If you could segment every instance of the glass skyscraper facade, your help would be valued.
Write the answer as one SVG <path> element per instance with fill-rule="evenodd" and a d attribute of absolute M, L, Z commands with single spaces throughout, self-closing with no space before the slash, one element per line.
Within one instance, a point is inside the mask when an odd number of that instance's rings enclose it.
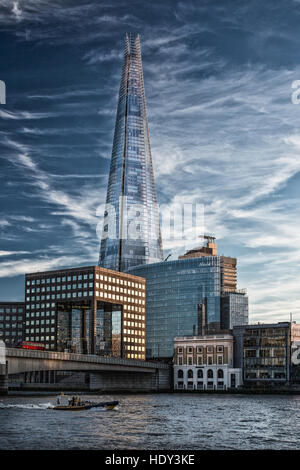
<path fill-rule="evenodd" d="M 221 263 L 220 256 L 211 256 L 198 258 L 189 258 L 135 267 L 128 270 L 130 274 L 134 274 L 145 278 L 147 286 L 146 303 L 147 316 L 146 321 L 146 357 L 150 358 L 165 357 L 172 357 L 174 336 L 198 335 L 201 328 L 201 313 L 203 305 L 205 305 L 206 327 L 220 328 Z"/>
<path fill-rule="evenodd" d="M 124 59 L 120 88 L 112 152 L 102 236 L 100 250 L 99 265 L 106 268 L 123 271 L 132 266 L 141 265 L 162 261 L 163 254 L 157 201 L 153 170 L 147 115 L 139 35 L 126 35 Z"/>

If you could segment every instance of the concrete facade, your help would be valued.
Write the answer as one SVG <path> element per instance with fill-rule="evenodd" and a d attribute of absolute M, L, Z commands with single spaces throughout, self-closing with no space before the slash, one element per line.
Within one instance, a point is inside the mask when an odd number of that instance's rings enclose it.
<path fill-rule="evenodd" d="M 150 374 L 148 373 L 131 373 L 121 372 L 117 374 L 113 374 L 105 372 L 101 373 L 94 373 L 90 374 L 90 391 L 102 391 L 141 392 L 147 392 L 170 391 L 171 368 L 166 369 L 156 369 L 155 373 Z"/>
<path fill-rule="evenodd" d="M 146 284 L 143 278 L 95 266 L 82 267 L 25 274 L 25 305 L 24 340 L 41 343 L 46 350 L 59 351 L 67 350 L 73 353 L 106 355 L 135 359 L 145 359 L 146 291 Z M 114 321 L 112 315 L 114 309 L 118 310 L 118 322 Z"/>
<path fill-rule="evenodd" d="M 17 347 L 22 343 L 23 339 L 24 314 L 25 306 L 24 302 L 0 302 L 0 342 L 2 339 L 7 347 Z"/>

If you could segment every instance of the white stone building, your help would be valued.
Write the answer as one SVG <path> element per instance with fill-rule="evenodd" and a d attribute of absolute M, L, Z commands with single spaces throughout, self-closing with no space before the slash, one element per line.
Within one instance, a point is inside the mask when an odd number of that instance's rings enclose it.
<path fill-rule="evenodd" d="M 187 336 L 174 338 L 174 390 L 225 390 L 231 388 L 237 388 L 242 385 L 242 369 L 233 368 L 233 336 L 229 333 L 198 336 Z"/>

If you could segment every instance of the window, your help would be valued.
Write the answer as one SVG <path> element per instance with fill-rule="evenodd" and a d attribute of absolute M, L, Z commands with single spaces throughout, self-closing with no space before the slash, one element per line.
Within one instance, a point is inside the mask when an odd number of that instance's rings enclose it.
<path fill-rule="evenodd" d="M 230 384 L 231 388 L 235 388 L 236 386 L 236 376 L 235 374 L 231 374 L 230 380 Z"/>
<path fill-rule="evenodd" d="M 178 372 L 177 376 L 179 377 L 177 378 L 183 378 L 184 377 L 183 370 L 179 369 Z"/>
<path fill-rule="evenodd" d="M 219 369 L 217 373 L 218 379 L 223 379 L 224 377 L 224 373 L 222 369 Z"/>
<path fill-rule="evenodd" d="M 197 373 L 197 375 L 198 379 L 204 378 L 203 377 L 203 373 L 202 369 L 199 369 Z"/>
<path fill-rule="evenodd" d="M 213 370 L 209 369 L 207 372 L 207 378 L 213 378 L 214 374 L 213 376 Z"/>
<path fill-rule="evenodd" d="M 193 370 L 189 369 L 187 375 L 188 378 L 193 378 Z"/>

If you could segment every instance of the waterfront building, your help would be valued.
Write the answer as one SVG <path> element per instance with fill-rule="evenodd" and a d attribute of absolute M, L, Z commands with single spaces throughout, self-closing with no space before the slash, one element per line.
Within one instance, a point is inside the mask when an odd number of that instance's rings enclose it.
<path fill-rule="evenodd" d="M 236 281 L 236 259 L 232 262 L 224 261 L 224 256 L 217 256 L 217 246 L 213 237 L 206 237 L 207 242 L 206 246 L 192 250 L 181 257 L 177 260 L 139 266 L 131 268 L 126 272 L 143 277 L 147 280 L 147 291 L 146 306 L 147 310 L 146 329 L 147 333 L 146 344 L 146 358 L 173 358 L 173 343 L 174 337 L 181 336 L 200 335 L 220 331 L 222 318 L 221 303 L 221 296 L 226 294 L 229 285 L 235 293 Z M 240 323 L 238 305 L 232 301 L 229 305 L 227 315 L 232 325 L 236 322 Z M 248 299 L 245 294 L 236 293 L 236 300 L 240 295 L 243 299 L 244 303 L 240 313 L 244 324 L 246 306 Z M 225 270 L 225 265 L 233 266 L 232 270 Z"/>
<path fill-rule="evenodd" d="M 146 344 L 146 358 L 173 358 L 173 337 L 184 335 L 197 335 L 205 319 L 207 329 L 219 326 L 220 322 L 220 261 L 218 257 L 202 257 L 163 262 L 131 268 L 128 272 L 145 278 L 147 283 L 147 290 L 146 307 L 147 311 L 146 328 L 147 333 Z"/>
<path fill-rule="evenodd" d="M 233 333 L 235 340 L 234 366 L 243 368 L 243 382 L 246 387 L 266 387 L 280 385 L 288 385 L 291 381 L 291 371 L 293 368 L 293 362 L 292 358 L 293 350 L 293 345 L 300 341 L 300 326 L 295 323 L 287 322 L 281 322 L 273 324 L 261 324 L 238 326 L 233 327 Z"/>
<path fill-rule="evenodd" d="M 248 319 L 249 315 L 248 310 L 248 297 L 245 289 L 227 292 L 223 291 L 221 295 L 221 329 L 231 329 L 235 326 L 248 324 Z"/>
<path fill-rule="evenodd" d="M 24 340 L 43 343 L 48 350 L 98 354 L 99 355 L 121 357 L 136 359 L 145 359 L 145 354 L 146 286 L 143 278 L 95 266 L 87 266 L 74 268 L 26 274 L 25 279 L 25 311 Z"/>
<path fill-rule="evenodd" d="M 114 270 L 124 271 L 132 266 L 162 261 L 163 253 L 159 217 L 150 143 L 141 54 L 139 35 L 126 35 L 124 57 L 112 152 L 102 236 L 100 250 L 99 265 Z"/>
<path fill-rule="evenodd" d="M 0 340 L 5 342 L 6 347 L 15 347 L 21 344 L 23 340 L 23 331 L 24 309 L 24 302 L 0 302 Z"/>
<path fill-rule="evenodd" d="M 235 292 L 237 288 L 237 259 L 235 258 L 222 256 L 219 256 L 220 266 L 220 287 L 222 292 Z M 206 242 L 203 246 L 199 247 L 189 250 L 183 255 L 179 256 L 178 259 L 197 258 L 212 256 L 217 256 L 217 245 L 215 237 L 204 235 L 203 238 Z"/>
<path fill-rule="evenodd" d="M 191 336 L 175 337 L 174 342 L 174 390 L 225 390 L 229 388 L 239 388 L 242 384 L 242 372 L 241 368 L 233 368 L 233 335 L 225 331 L 221 334 L 197 336 Z"/>

